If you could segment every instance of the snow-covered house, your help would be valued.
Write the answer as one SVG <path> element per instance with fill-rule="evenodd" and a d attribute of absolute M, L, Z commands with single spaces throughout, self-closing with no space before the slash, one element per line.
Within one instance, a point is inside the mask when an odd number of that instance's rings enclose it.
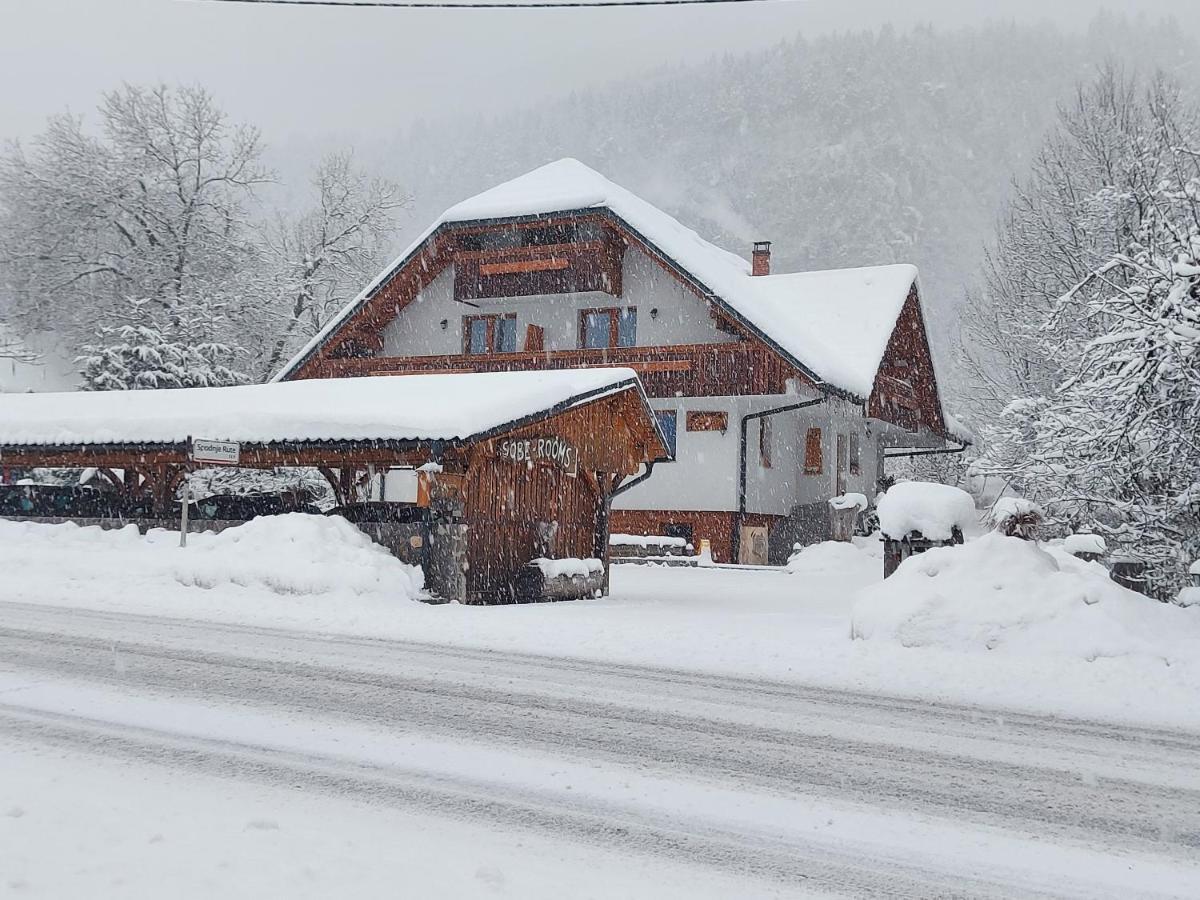
<path fill-rule="evenodd" d="M 886 448 L 943 448 L 949 436 L 922 312 L 916 268 L 905 265 L 784 274 L 770 272 L 770 243 L 756 244 L 750 261 L 714 246 L 660 210 L 575 160 L 564 158 L 450 208 L 276 375 L 276 380 L 433 372 L 624 366 L 638 371 L 676 457 L 614 503 L 612 531 L 710 539 L 716 558 L 751 562 L 784 560 L 794 542 L 821 539 L 829 530 L 829 498 L 851 491 L 874 496 Z"/>

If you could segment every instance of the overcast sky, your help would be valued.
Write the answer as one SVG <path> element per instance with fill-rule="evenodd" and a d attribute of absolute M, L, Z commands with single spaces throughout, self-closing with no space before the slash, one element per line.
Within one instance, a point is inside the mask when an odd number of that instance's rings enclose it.
<path fill-rule="evenodd" d="M 785 37 L 872 26 L 891 20 L 901 28 L 923 21 L 950 28 L 1001 16 L 1028 20 L 1048 16 L 1061 25 L 1085 22 L 1100 7 L 1162 14 L 1180 6 L 1158 0 L 795 0 L 722 6 L 644 9 L 464 11 L 257 7 L 189 0 L 0 0 L 0 137 L 23 137 L 39 131 L 48 114 L 69 109 L 80 114 L 94 108 L 99 92 L 124 82 L 201 82 L 233 116 L 258 124 L 274 147 L 329 141 L 343 142 L 395 133 L 417 117 L 460 112 L 496 112 L 656 67 L 769 44 Z"/>

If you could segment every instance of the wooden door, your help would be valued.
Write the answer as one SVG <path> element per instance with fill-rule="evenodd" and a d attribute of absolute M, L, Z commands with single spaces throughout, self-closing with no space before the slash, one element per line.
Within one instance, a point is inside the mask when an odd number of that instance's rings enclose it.
<path fill-rule="evenodd" d="M 745 565 L 768 565 L 768 529 L 764 526 L 750 526 L 742 525 L 741 530 L 738 557 L 738 563 Z"/>

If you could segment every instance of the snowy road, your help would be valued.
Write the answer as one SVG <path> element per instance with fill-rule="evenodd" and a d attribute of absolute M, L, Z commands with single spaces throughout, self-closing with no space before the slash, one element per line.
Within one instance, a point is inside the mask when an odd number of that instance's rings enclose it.
<path fill-rule="evenodd" d="M 38 748 L 128 764 L 405 810 L 434 821 L 569 842 L 625 857 L 710 875 L 713 896 L 726 895 L 732 877 L 742 896 L 833 894 L 860 896 L 1197 896 L 1200 887 L 1200 735 L 889 700 L 853 693 L 628 666 L 359 638 L 325 638 L 280 630 L 0 603 L 0 753 Z M 594 897 L 621 892 L 595 871 L 581 876 Z M 644 897 L 662 894 L 643 880 Z"/>

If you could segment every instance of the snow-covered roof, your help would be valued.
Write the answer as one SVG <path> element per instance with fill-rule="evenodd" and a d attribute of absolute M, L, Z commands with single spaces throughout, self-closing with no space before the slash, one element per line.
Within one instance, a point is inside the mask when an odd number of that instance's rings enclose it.
<path fill-rule="evenodd" d="M 437 229 L 445 224 L 602 208 L 613 213 L 723 302 L 727 308 L 823 383 L 864 398 L 870 394 L 889 339 L 918 273 L 915 267 L 906 264 L 754 277 L 748 261 L 708 242 L 670 216 L 575 159 L 561 159 L 484 192 L 449 208 L 383 273 L 301 350 L 275 377 L 284 378 L 300 364 L 414 254 Z"/>
<path fill-rule="evenodd" d="M 192 437 L 255 443 L 303 441 L 410 440 L 450 440 L 474 438 L 526 418 L 577 405 L 623 389 L 641 390 L 635 371 L 624 368 L 516 372 L 447 374 L 300 380 L 274 384 L 216 388 L 0 395 L 0 446 L 107 444 L 174 444 Z"/>

